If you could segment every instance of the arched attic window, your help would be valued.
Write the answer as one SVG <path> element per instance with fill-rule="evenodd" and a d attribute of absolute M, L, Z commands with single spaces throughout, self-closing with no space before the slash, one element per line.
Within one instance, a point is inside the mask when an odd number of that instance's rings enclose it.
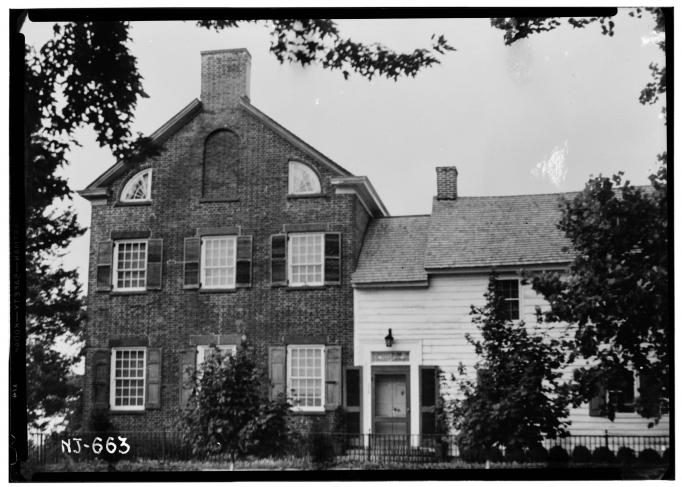
<path fill-rule="evenodd" d="M 317 194 L 321 193 L 321 186 L 319 178 L 316 172 L 309 166 L 303 163 L 296 161 L 289 161 L 289 173 L 288 177 L 289 181 L 289 194 L 294 195 L 298 195 Z"/>
<path fill-rule="evenodd" d="M 202 183 L 202 196 L 207 199 L 236 199 L 238 176 L 237 172 L 239 139 L 235 133 L 225 128 L 212 133 L 205 139 L 204 146 L 203 176 Z"/>
<path fill-rule="evenodd" d="M 138 202 L 151 201 L 152 177 L 152 169 L 146 169 L 134 175 L 125 185 L 121 193 L 121 202 Z"/>

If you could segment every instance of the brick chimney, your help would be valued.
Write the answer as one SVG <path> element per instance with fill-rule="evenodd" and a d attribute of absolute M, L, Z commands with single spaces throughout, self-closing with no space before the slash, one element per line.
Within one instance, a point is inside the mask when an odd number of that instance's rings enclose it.
<path fill-rule="evenodd" d="M 453 200 L 457 199 L 457 180 L 458 172 L 455 166 L 436 167 L 437 179 L 437 200 Z"/>
<path fill-rule="evenodd" d="M 201 51 L 201 100 L 206 110 L 211 111 L 219 111 L 237 106 L 241 97 L 245 96 L 249 99 L 250 89 L 250 79 L 251 57 L 247 49 L 232 49 L 205 51 Z"/>

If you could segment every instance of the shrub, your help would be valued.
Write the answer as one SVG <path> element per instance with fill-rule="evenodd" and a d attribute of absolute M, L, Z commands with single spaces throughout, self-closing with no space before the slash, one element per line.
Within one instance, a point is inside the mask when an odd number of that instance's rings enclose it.
<path fill-rule="evenodd" d="M 593 452 L 592 457 L 594 462 L 601 463 L 614 463 L 615 459 L 613 452 L 607 447 L 597 447 Z"/>
<path fill-rule="evenodd" d="M 549 449 L 548 456 L 548 461 L 552 463 L 567 463 L 570 458 L 568 453 L 562 446 L 556 445 Z"/>
<path fill-rule="evenodd" d="M 652 449 L 643 449 L 639 454 L 639 461 L 643 463 L 661 463 L 661 457 L 657 451 Z"/>
<path fill-rule="evenodd" d="M 662 461 L 665 463 L 670 463 L 669 449 L 667 448 L 666 448 L 663 453 L 662 457 Z"/>
<path fill-rule="evenodd" d="M 324 431 L 324 428 L 321 423 L 316 421 L 312 425 L 310 438 L 307 443 L 308 447 L 308 453 L 315 468 L 324 468 L 330 465 L 333 461 L 335 457 L 334 448 L 331 436 Z"/>
<path fill-rule="evenodd" d="M 467 447 L 461 448 L 460 446 L 460 458 L 464 461 L 470 463 L 481 463 L 485 462 L 485 453 L 483 450 L 474 448 L 465 448 Z"/>
<path fill-rule="evenodd" d="M 582 445 L 577 445 L 573 450 L 572 454 L 572 458 L 573 462 L 578 463 L 589 463 L 592 459 L 592 455 L 589 449 Z"/>
<path fill-rule="evenodd" d="M 543 462 L 547 461 L 548 456 L 548 452 L 541 444 L 536 444 L 531 446 L 528 450 L 528 454 L 527 454 L 529 461 L 534 462 Z"/>
<path fill-rule="evenodd" d="M 621 447 L 616 454 L 616 458 L 618 462 L 624 465 L 631 464 L 636 460 L 636 455 L 633 449 L 626 447 Z"/>
<path fill-rule="evenodd" d="M 509 462 L 523 463 L 528 460 L 527 456 L 523 449 L 519 447 L 509 447 L 505 452 L 504 461 Z"/>

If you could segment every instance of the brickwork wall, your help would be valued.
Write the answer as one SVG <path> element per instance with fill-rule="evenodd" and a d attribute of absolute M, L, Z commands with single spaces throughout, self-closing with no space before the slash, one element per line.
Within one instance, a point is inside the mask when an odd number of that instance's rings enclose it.
<path fill-rule="evenodd" d="M 92 348 L 109 348 L 109 339 L 143 335 L 149 338 L 149 347 L 162 347 L 162 386 L 161 409 L 139 413 L 111 413 L 112 420 L 122 430 L 174 429 L 179 417 L 180 356 L 189 345 L 189 335 L 244 333 L 255 346 L 259 361 L 266 367 L 268 346 L 282 344 L 282 337 L 287 334 L 328 335 L 328 345 L 343 345 L 343 364 L 352 365 L 353 295 L 350 280 L 368 217 L 353 194 L 334 195 L 329 180 L 336 175 L 328 167 L 313 160 L 243 109 L 236 108 L 218 112 L 203 111 L 166 142 L 164 152 L 142 166 L 153 168 L 152 204 L 139 206 L 125 206 L 118 203 L 119 195 L 125 181 L 140 168 L 133 168 L 113 185 L 107 205 L 93 205 L 92 211 L 89 276 L 85 403 L 85 421 L 89 416 L 93 403 Z M 285 223 L 325 223 L 328 231 L 342 232 L 342 285 L 315 289 L 296 290 L 270 287 L 270 235 L 281 232 Z M 197 227 L 241 225 L 242 234 L 253 235 L 252 287 L 229 292 L 207 292 L 183 289 L 183 243 L 185 237 L 193 236 Z M 95 277 L 97 242 L 109 239 L 113 230 L 150 230 L 152 238 L 163 238 L 163 290 L 127 295 L 95 291 Z M 201 192 L 204 139 L 221 127 L 232 130 L 239 136 L 236 202 L 202 202 Z M 287 197 L 288 162 L 291 158 L 313 165 L 321 176 L 323 196 L 306 198 Z"/>

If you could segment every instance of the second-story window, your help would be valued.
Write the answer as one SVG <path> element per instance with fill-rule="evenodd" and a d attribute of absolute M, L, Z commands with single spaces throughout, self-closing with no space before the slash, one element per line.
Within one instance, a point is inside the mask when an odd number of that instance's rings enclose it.
<path fill-rule="evenodd" d="M 289 254 L 288 258 L 289 268 L 288 270 L 290 286 L 319 286 L 324 284 L 324 233 L 301 233 L 301 234 L 289 234 Z"/>
<path fill-rule="evenodd" d="M 495 284 L 496 286 L 496 292 L 502 296 L 505 302 L 503 313 L 503 318 L 509 320 L 516 320 L 520 318 L 519 301 L 519 283 L 518 279 L 498 279 Z"/>
<path fill-rule="evenodd" d="M 210 236 L 212 237 L 202 237 L 201 287 L 213 289 L 226 289 L 235 288 L 236 280 L 236 236 Z"/>
<path fill-rule="evenodd" d="M 144 290 L 146 287 L 147 253 L 147 240 L 121 240 L 115 242 L 113 268 L 114 266 L 114 277 L 113 281 L 114 289 L 131 291 Z"/>

